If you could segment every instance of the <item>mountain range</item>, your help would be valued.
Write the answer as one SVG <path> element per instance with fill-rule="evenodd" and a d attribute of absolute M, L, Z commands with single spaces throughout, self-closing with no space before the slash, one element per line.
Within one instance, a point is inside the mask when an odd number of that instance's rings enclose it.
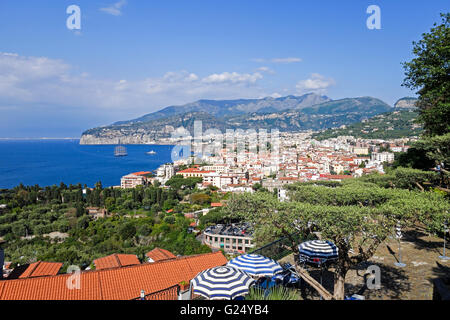
<path fill-rule="evenodd" d="M 227 129 L 272 129 L 277 128 L 281 131 L 321 130 L 351 124 L 381 113 L 392 111 L 393 108 L 381 100 L 371 97 L 346 98 L 337 100 L 333 100 L 326 96 L 311 93 L 300 96 L 288 96 L 275 98 L 224 100 L 201 100 L 179 106 L 170 106 L 135 119 L 117 122 L 112 125 L 90 129 L 83 133 L 80 142 L 82 144 L 115 144 L 119 143 L 130 144 L 140 144 L 163 143 L 178 127 L 183 127 L 192 133 L 195 120 L 202 120 L 202 130 L 213 128 L 223 132 Z"/>

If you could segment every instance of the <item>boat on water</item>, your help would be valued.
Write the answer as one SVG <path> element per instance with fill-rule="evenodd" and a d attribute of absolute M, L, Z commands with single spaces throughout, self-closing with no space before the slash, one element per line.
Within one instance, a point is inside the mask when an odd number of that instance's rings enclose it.
<path fill-rule="evenodd" d="M 114 155 L 117 157 L 121 157 L 129 155 L 127 153 L 127 152 L 126 148 L 124 146 L 118 145 L 120 146 L 116 146 L 114 151 Z"/>
<path fill-rule="evenodd" d="M 146 152 L 146 154 L 151 155 L 153 155 L 157 153 L 153 150 L 152 150 L 148 152 Z"/>

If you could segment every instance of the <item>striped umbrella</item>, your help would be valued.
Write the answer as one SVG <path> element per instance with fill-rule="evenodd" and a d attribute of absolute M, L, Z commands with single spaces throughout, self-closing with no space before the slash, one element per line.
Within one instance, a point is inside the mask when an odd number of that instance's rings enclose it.
<path fill-rule="evenodd" d="M 234 267 L 244 271 L 251 275 L 256 276 L 272 276 L 284 270 L 282 268 L 278 263 L 272 259 L 265 257 L 261 255 L 253 254 L 246 254 L 237 257 L 228 262 L 228 266 Z"/>
<path fill-rule="evenodd" d="M 316 262 L 316 263 L 339 258 L 338 257 L 338 249 L 335 244 L 329 241 L 317 240 L 313 240 L 311 241 L 307 241 L 302 243 L 298 246 L 299 250 L 300 256 L 308 261 Z"/>
<path fill-rule="evenodd" d="M 248 294 L 249 288 L 254 283 L 254 279 L 250 275 L 243 271 L 229 266 L 220 266 L 201 271 L 192 281 L 193 292 L 211 300 L 220 299 L 226 299 L 231 300 L 239 296 Z"/>

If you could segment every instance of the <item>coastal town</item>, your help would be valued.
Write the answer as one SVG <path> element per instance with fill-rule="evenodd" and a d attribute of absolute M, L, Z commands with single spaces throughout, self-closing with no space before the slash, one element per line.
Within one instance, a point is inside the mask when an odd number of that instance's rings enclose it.
<path fill-rule="evenodd" d="M 320 141 L 310 139 L 308 133 L 281 133 L 279 151 L 265 153 L 248 151 L 236 153 L 223 148 L 217 155 L 205 156 L 200 158 L 188 157 L 160 166 L 153 175 L 150 171 L 130 173 L 122 177 L 120 186 L 125 189 L 156 182 L 163 184 L 175 175 L 180 175 L 184 178 L 193 177 L 202 177 L 202 182 L 198 187 L 205 188 L 210 185 L 216 187 L 222 192 L 253 192 L 256 185 L 261 186 L 271 191 L 282 190 L 284 185 L 298 182 L 315 181 L 339 181 L 346 179 L 376 172 L 383 174 L 385 166 L 394 162 L 395 158 L 395 153 L 406 152 L 415 138 L 408 138 L 388 140 L 376 139 L 357 139 L 351 136 L 346 136 Z"/>
<path fill-rule="evenodd" d="M 260 188 L 276 193 L 280 202 L 288 199 L 286 185 L 300 182 L 317 181 L 340 181 L 373 173 L 384 174 L 385 168 L 395 161 L 395 153 L 406 152 L 415 138 L 408 138 L 388 140 L 376 139 L 357 139 L 351 136 L 343 136 L 322 141 L 318 141 L 310 138 L 311 133 L 281 133 L 279 150 L 262 154 L 257 152 L 246 151 L 238 155 L 226 149 L 222 149 L 217 156 L 205 156 L 200 158 L 192 156 L 170 163 L 162 164 L 155 172 L 143 171 L 127 174 L 121 178 L 120 188 L 132 188 L 157 183 L 163 185 L 177 174 L 185 178 L 202 178 L 197 185 L 198 190 L 204 190 L 210 187 L 214 188 L 220 193 L 253 193 Z M 215 250 L 223 250 L 227 253 L 234 254 L 242 254 L 250 251 L 254 246 L 251 228 L 240 228 L 234 225 L 218 225 L 205 229 L 200 239 L 202 243 Z M 223 206 L 225 203 L 211 203 L 210 207 L 193 212 L 185 213 L 186 218 L 195 218 L 189 230 L 194 231 L 200 217 L 206 214 L 212 209 Z M 196 160 L 202 164 L 195 164 Z M 169 213 L 174 210 L 170 208 Z"/>
<path fill-rule="evenodd" d="M 141 307 L 146 318 L 161 315 L 169 319 L 273 319 L 288 313 L 303 317 L 310 304 L 313 315 L 337 317 L 341 305 L 348 315 L 367 314 L 364 300 L 417 300 L 450 301 L 450 46 L 450 12 L 446 0 L 428 2 L 388 1 L 373 4 L 299 1 L 130 1 L 126 0 L 84 1 L 48 5 L 2 0 L 0 71 L 0 260 L 0 302 L 55 301 L 65 309 L 57 315 L 90 315 L 85 308 L 66 307 L 61 301 L 129 301 L 133 314 Z M 106 310 L 116 314 L 122 303 L 105 303 Z M 327 301 L 349 301 L 327 307 Z M 40 308 L 18 308 L 35 314 Z M 405 308 L 394 308 L 403 315 Z"/>

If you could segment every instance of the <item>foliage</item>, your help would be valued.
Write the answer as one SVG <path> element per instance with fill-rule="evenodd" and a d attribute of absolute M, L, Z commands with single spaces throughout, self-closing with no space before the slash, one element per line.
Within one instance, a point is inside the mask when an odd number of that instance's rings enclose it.
<path fill-rule="evenodd" d="M 434 167 L 436 161 L 446 164 L 448 166 L 450 163 L 450 133 L 448 133 L 443 135 L 430 137 L 424 137 L 413 144 L 406 153 L 400 154 L 397 158 L 395 166 L 413 167 L 414 168 L 428 170 Z"/>
<path fill-rule="evenodd" d="M 182 175 L 175 175 L 169 180 L 164 185 L 169 186 L 176 190 L 178 190 L 186 188 L 190 189 L 194 189 L 197 184 L 202 182 L 202 178 L 197 177 L 185 178 L 184 179 Z"/>
<path fill-rule="evenodd" d="M 335 292 L 337 298 L 343 298 L 343 283 L 345 275 L 350 268 L 370 258 L 381 243 L 393 232 L 393 228 L 399 221 L 404 225 L 411 225 L 419 222 L 425 224 L 430 231 L 438 231 L 444 220 L 449 217 L 449 202 L 440 194 L 433 192 L 423 192 L 412 190 L 393 188 L 383 188 L 371 183 L 357 180 L 346 183 L 339 187 L 331 188 L 323 186 L 299 185 L 293 187 L 290 192 L 291 202 L 280 202 L 272 195 L 265 193 L 261 193 L 237 195 L 230 200 L 226 209 L 229 215 L 249 221 L 255 225 L 255 239 L 258 244 L 266 243 L 285 235 L 293 240 L 291 246 L 295 256 L 297 251 L 296 247 L 298 243 L 291 236 L 298 232 L 307 235 L 315 231 L 320 233 L 322 239 L 329 239 L 339 247 L 339 257 L 335 271 L 337 276 L 335 284 Z M 408 185 L 409 181 L 403 184 Z"/>
<path fill-rule="evenodd" d="M 422 128 L 416 124 L 418 113 L 411 110 L 398 110 L 377 115 L 376 115 L 362 122 L 353 123 L 341 128 L 332 128 L 313 134 L 312 138 L 319 140 L 323 140 L 333 138 L 340 136 L 352 136 L 357 138 L 372 139 L 384 139 L 384 140 L 401 138 L 413 136 L 418 136 L 422 133 Z"/>
<path fill-rule="evenodd" d="M 279 300 L 277 301 L 284 300 L 300 300 L 300 294 L 294 289 L 290 289 L 280 285 L 278 285 L 266 290 L 260 287 L 256 287 L 254 286 L 249 289 L 249 293 L 245 296 L 245 300 Z"/>
<path fill-rule="evenodd" d="M 211 202 L 211 197 L 208 195 L 204 193 L 195 193 L 190 196 L 190 202 L 193 204 L 197 204 L 201 205 L 208 204 Z"/>
<path fill-rule="evenodd" d="M 429 171 L 424 171 L 416 169 L 399 167 L 383 175 L 375 173 L 360 177 L 358 181 L 362 181 L 372 183 L 384 188 L 394 188 L 409 189 L 411 190 L 416 189 L 420 189 L 424 188 L 424 184 L 434 184 L 438 182 L 439 178 L 437 173 Z"/>
<path fill-rule="evenodd" d="M 182 216 L 175 215 L 160 219 L 158 215 L 162 208 L 169 206 L 177 207 L 180 199 L 176 190 L 159 188 L 154 186 L 140 187 L 133 189 L 122 189 L 104 188 L 98 182 L 95 189 L 88 189 L 84 197 L 81 185 L 64 185 L 44 187 L 20 185 L 10 190 L 5 189 L 0 191 L 0 203 L 7 204 L 7 209 L 0 212 L 0 235 L 6 242 L 4 246 L 6 259 L 16 263 L 23 264 L 38 260 L 65 262 L 64 268 L 71 264 L 82 266 L 89 266 L 94 259 L 114 253 L 133 253 L 144 259 L 143 254 L 156 247 L 162 247 L 175 253 L 184 255 L 210 252 L 209 248 L 201 244 L 193 234 L 187 232 L 190 221 Z M 86 207 L 98 206 L 106 207 L 112 216 L 95 220 L 87 214 Z M 59 238 L 50 238 L 49 233 L 59 232 Z"/>

